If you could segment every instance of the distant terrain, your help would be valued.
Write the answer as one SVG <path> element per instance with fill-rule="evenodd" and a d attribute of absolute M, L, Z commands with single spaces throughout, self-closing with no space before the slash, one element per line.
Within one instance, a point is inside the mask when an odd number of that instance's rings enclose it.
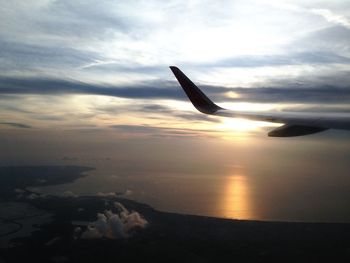
<path fill-rule="evenodd" d="M 10 166 L 6 167 L 0 167 L 0 198 L 13 198 L 16 194 L 15 189 L 20 189 L 24 190 L 28 187 L 35 187 L 51 185 L 63 184 L 72 182 L 78 178 L 86 176 L 85 172 L 89 171 L 94 169 L 94 168 L 78 166 Z"/>
<path fill-rule="evenodd" d="M 0 167 L 0 192 L 2 202 L 25 203 L 41 211 L 52 214 L 52 220 L 36 225 L 36 230 L 29 235 L 13 239 L 8 247 L 0 249 L 0 262 L 145 262 L 222 262 L 226 261 L 235 262 L 350 262 L 350 224 L 269 222 L 256 221 L 234 220 L 160 212 L 147 205 L 125 199 L 118 195 L 94 196 L 63 196 L 43 195 L 25 189 L 28 187 L 68 183 L 86 175 L 85 172 L 94 168 L 73 166 L 24 166 L 20 167 Z M 1 214 L 1 223 L 11 225 L 9 220 L 16 222 L 16 218 L 7 218 L 5 214 Z M 108 217 L 108 226 L 123 227 L 126 229 L 104 229 L 106 221 L 104 214 Z M 112 221 L 128 219 L 122 224 Z M 90 232 L 97 235 L 87 237 L 88 228 Z M 90 228 L 93 221 L 94 228 Z M 140 225 L 139 222 L 148 222 Z"/>

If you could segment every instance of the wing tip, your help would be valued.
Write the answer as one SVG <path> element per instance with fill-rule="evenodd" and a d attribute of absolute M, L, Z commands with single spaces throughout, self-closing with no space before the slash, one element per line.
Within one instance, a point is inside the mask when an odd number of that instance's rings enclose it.
<path fill-rule="evenodd" d="M 214 114 L 214 113 L 222 108 L 218 106 L 213 102 L 194 84 L 178 67 L 174 66 L 169 66 L 169 67 L 178 81 L 180 85 L 183 89 L 192 103 L 196 109 L 203 113 L 208 114 Z"/>
<path fill-rule="evenodd" d="M 175 74 L 176 71 L 180 71 L 180 69 L 178 67 L 174 66 L 169 66 L 170 70 Z"/>

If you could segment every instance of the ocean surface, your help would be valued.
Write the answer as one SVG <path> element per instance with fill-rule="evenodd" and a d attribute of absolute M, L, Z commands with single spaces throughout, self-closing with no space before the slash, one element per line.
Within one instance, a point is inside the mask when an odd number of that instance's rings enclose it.
<path fill-rule="evenodd" d="M 232 159 L 217 161 L 208 159 L 207 155 L 191 160 L 173 160 L 174 163 L 169 162 L 168 158 L 147 160 L 147 157 L 123 161 L 117 161 L 107 158 L 92 160 L 82 164 L 92 166 L 95 170 L 87 172 L 88 176 L 77 180 L 76 182 L 64 185 L 40 188 L 42 192 L 61 194 L 68 191 L 80 195 L 104 193 L 121 193 L 127 198 L 148 204 L 157 209 L 163 211 L 237 219 L 272 220 L 314 222 L 350 222 L 350 159 L 348 154 L 349 144 L 343 144 L 343 148 L 332 145 L 332 141 L 322 142 L 304 140 L 273 143 L 278 144 L 277 148 L 265 145 L 256 146 L 255 156 L 250 155 L 252 145 L 240 146 L 243 158 L 235 158 L 234 154 L 240 153 L 239 149 L 232 152 Z M 73 164 L 78 160 L 66 160 L 66 163 Z"/>
<path fill-rule="evenodd" d="M 80 133 L 76 135 L 71 132 L 65 134 L 61 132 L 48 136 L 26 137 L 20 135 L 18 140 L 7 139 L 7 150 L 2 154 L 1 165 L 78 165 L 92 167 L 96 170 L 85 172 L 89 175 L 79 179 L 72 183 L 37 188 L 32 190 L 50 194 L 92 195 L 114 193 L 123 194 L 124 197 L 144 203 L 162 211 L 236 219 L 314 222 L 350 222 L 350 134 L 345 131 L 328 131 L 316 135 L 292 138 L 268 138 L 263 132 L 256 137 L 243 137 L 238 140 L 221 140 L 206 138 L 168 138 L 126 139 L 114 138 L 109 134 Z"/>

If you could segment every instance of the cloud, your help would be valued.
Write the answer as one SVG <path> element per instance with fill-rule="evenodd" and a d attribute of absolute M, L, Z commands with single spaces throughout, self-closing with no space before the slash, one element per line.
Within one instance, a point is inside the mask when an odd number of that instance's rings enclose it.
<path fill-rule="evenodd" d="M 203 122 L 201 121 L 213 122 L 217 123 L 219 121 L 211 116 L 207 115 L 199 114 L 196 112 L 187 111 L 175 110 L 167 106 L 160 105 L 154 104 L 149 104 L 147 105 L 143 105 L 141 106 L 137 109 L 134 111 L 143 112 L 153 113 L 164 114 L 177 118 L 192 121 L 198 121 Z"/>
<path fill-rule="evenodd" d="M 177 89 L 165 88 L 166 83 L 149 83 L 149 85 L 116 86 L 100 85 L 93 85 L 71 81 L 55 79 L 27 78 L 0 78 L 0 94 L 37 94 L 44 95 L 77 94 L 88 94 L 112 96 L 126 98 L 141 98 L 145 99 L 164 98 L 170 98 L 181 99 L 185 96 Z"/>
<path fill-rule="evenodd" d="M 98 1 L 94 0 L 73 2 L 68 0 L 56 1 L 29 1 L 13 1 L 6 3 L 1 11 L 2 20 L 5 26 L 0 30 L 2 57 L 6 60 L 5 68 L 14 68 L 19 71 L 26 69 L 39 70 L 35 73 L 42 74 L 53 69 L 69 74 L 73 67 L 89 69 L 88 73 L 95 71 L 129 72 L 128 71 L 151 74 L 159 76 L 161 67 L 164 71 L 167 64 L 175 62 L 184 63 L 209 62 L 243 53 L 260 56 L 255 50 L 263 50 L 265 55 L 282 51 L 287 57 L 291 50 L 282 44 L 329 25 L 320 16 L 341 24 L 346 24 L 346 16 L 337 14 L 340 4 L 336 3 L 332 5 L 323 3 L 327 8 L 320 9 L 320 3 L 294 4 L 275 3 L 275 1 L 239 1 L 235 2 L 227 1 L 221 6 L 215 6 L 209 0 L 190 4 L 185 1 L 160 2 L 156 1 L 134 1 L 130 4 L 126 1 Z M 252 22 L 252 17 L 261 23 Z M 310 54 L 316 50 L 307 50 Z M 285 30 L 280 29 L 280 23 Z"/>
<path fill-rule="evenodd" d="M 133 191 L 129 189 L 127 189 L 124 194 L 125 196 L 129 196 L 133 194 Z"/>
<path fill-rule="evenodd" d="M 46 198 L 47 196 L 46 194 L 42 194 L 34 192 L 29 192 L 29 191 L 17 188 L 13 190 L 15 191 L 14 192 L 18 194 L 16 197 L 18 199 L 23 199 L 23 198 L 27 199 L 32 200 L 40 198 Z M 36 188 L 32 188 L 31 191 L 34 191 L 35 189 Z"/>
<path fill-rule="evenodd" d="M 350 108 L 348 104 L 333 105 L 317 104 L 308 104 L 306 105 L 288 106 L 283 109 L 283 110 L 288 112 L 289 111 L 294 112 L 292 111 L 305 112 L 325 113 L 330 113 L 334 112 L 338 114 L 345 113 L 350 113 Z"/>
<path fill-rule="evenodd" d="M 37 179 L 37 182 L 40 184 L 46 183 L 48 181 L 45 179 Z"/>
<path fill-rule="evenodd" d="M 142 217 L 139 213 L 134 211 L 130 213 L 120 202 L 114 202 L 114 207 L 119 211 L 114 213 L 110 210 L 97 214 L 97 220 L 90 223 L 85 231 L 81 235 L 81 239 L 90 239 L 107 238 L 112 239 L 125 238 L 129 236 L 133 230 L 140 228 L 145 228 L 148 224 L 147 220 Z"/>
<path fill-rule="evenodd" d="M 315 52 L 317 54 L 319 51 L 321 54 L 325 53 L 330 55 L 335 54 L 342 57 L 349 58 L 350 53 L 350 47 L 349 43 L 350 39 L 350 29 L 342 26 L 336 25 L 331 25 L 333 26 L 322 27 L 312 31 L 300 37 L 295 39 L 287 45 L 290 50 L 302 50 L 302 52 L 306 52 L 311 53 Z M 335 75 L 337 75 L 337 69 L 335 68 L 331 72 Z M 342 59 L 341 59 L 340 63 L 346 62 Z"/>
<path fill-rule="evenodd" d="M 96 196 L 101 197 L 110 198 L 117 197 L 118 194 L 115 192 L 98 192 L 96 195 Z"/>
<path fill-rule="evenodd" d="M 109 127 L 121 134 L 125 133 L 129 136 L 133 135 L 140 136 L 145 136 L 158 137 L 156 138 L 163 137 L 180 137 L 178 138 L 187 137 L 202 137 L 200 136 L 208 137 L 208 134 L 213 131 L 208 130 L 177 128 L 156 127 L 143 125 L 113 125 Z"/>
<path fill-rule="evenodd" d="M 305 51 L 303 52 L 291 52 L 288 54 L 260 55 L 248 56 L 237 56 L 217 61 L 213 63 L 209 64 L 199 64 L 198 66 L 199 68 L 212 67 L 235 67 L 244 68 L 255 67 L 278 66 L 292 65 L 309 64 L 324 64 L 331 64 L 335 63 L 342 64 L 350 64 L 350 58 L 345 56 L 340 55 L 334 52 L 326 51 Z"/>
<path fill-rule="evenodd" d="M 2 11 L 2 15 L 8 26 L 6 31 L 4 30 L 0 32 L 8 38 L 18 38 L 22 34 L 29 31 L 40 41 L 45 40 L 50 43 L 54 40 L 58 41 L 62 44 L 68 44 L 67 40 L 89 39 L 109 37 L 115 32 L 122 31 L 127 32 L 134 24 L 121 12 L 125 3 L 114 2 L 103 0 L 98 2 L 94 1 L 74 2 L 65 0 L 59 1 L 32 1 L 23 2 L 19 1 L 15 1 L 4 4 Z M 28 42 L 36 39 L 25 38 Z"/>
<path fill-rule="evenodd" d="M 117 103 L 110 104 L 98 105 L 91 107 L 91 111 L 95 112 L 97 114 L 107 114 L 115 116 L 122 116 L 135 113 L 139 115 L 147 116 L 153 120 L 157 119 L 162 120 L 171 118 L 174 119 L 185 120 L 193 122 L 210 122 L 215 123 L 220 122 L 215 118 L 209 115 L 199 114 L 195 111 L 191 111 L 171 108 L 171 102 L 168 106 L 157 104 L 152 104 L 144 99 L 139 99 L 143 101 L 138 102 L 133 102 L 126 104 L 121 105 Z M 180 94 L 183 91 L 179 90 Z"/>
<path fill-rule="evenodd" d="M 350 20 L 346 18 L 346 17 L 339 14 L 337 14 L 328 9 L 313 9 L 310 11 L 321 16 L 331 23 L 335 23 L 343 26 L 350 29 Z"/>
<path fill-rule="evenodd" d="M 27 195 L 26 198 L 27 199 L 33 200 L 41 197 L 40 196 L 40 195 L 34 193 L 30 193 L 32 194 Z"/>
<path fill-rule="evenodd" d="M 29 71 L 38 70 L 44 72 L 49 69 L 53 71 L 54 69 L 59 70 L 63 67 L 70 68 L 75 68 L 83 64 L 90 63 L 95 60 L 101 58 L 93 52 L 77 50 L 69 47 L 58 47 L 44 46 L 41 44 L 27 44 L 15 42 L 10 42 L 0 41 L 0 53 L 1 61 L 0 68 L 2 71 L 19 70 L 23 71 L 25 70 Z"/>
<path fill-rule="evenodd" d="M 311 102 L 318 101 L 327 103 L 336 101 L 340 102 L 349 101 L 350 93 L 349 80 L 350 82 L 349 72 L 338 72 L 339 76 L 311 76 L 286 79 L 275 79 L 265 83 L 261 83 L 260 87 L 242 88 L 231 88 L 220 86 L 205 86 L 198 84 L 212 98 L 218 101 L 228 101 L 227 93 L 231 91 L 242 95 L 232 100 L 236 101 L 259 102 Z M 61 80 L 25 79 L 2 78 L 0 81 L 0 94 L 31 94 L 52 95 L 75 94 L 103 95 L 107 96 L 134 99 L 150 99 L 148 100 L 160 99 L 187 100 L 186 96 L 176 82 L 171 83 L 162 81 L 157 82 L 147 85 L 132 85 L 123 87 L 115 86 L 108 86 L 92 85 Z M 209 116 L 199 116 L 186 113 L 176 113 L 176 116 L 186 119 L 197 119 L 211 121 Z M 140 109 L 148 112 L 153 111 L 159 111 L 165 110 L 168 114 L 171 110 L 163 106 L 157 105 L 147 105 Z M 106 107 L 95 108 L 98 110 L 110 110 L 114 107 L 104 106 Z"/>
<path fill-rule="evenodd" d="M 348 87 L 323 86 L 311 88 L 307 88 L 299 87 L 299 85 L 294 83 L 289 83 L 290 87 L 281 88 L 279 87 L 251 88 L 243 89 L 245 88 L 229 89 L 232 91 L 240 95 L 240 98 L 234 98 L 230 100 L 237 101 L 258 102 L 262 103 L 266 102 L 275 103 L 332 103 L 346 103 L 350 101 L 350 88 Z"/>
<path fill-rule="evenodd" d="M 45 246 L 51 246 L 60 241 L 61 241 L 62 238 L 60 237 L 55 237 L 53 238 L 47 242 L 46 241 Z"/>
<path fill-rule="evenodd" d="M 0 122 L 0 125 L 6 125 L 11 126 L 17 128 L 22 128 L 27 129 L 32 128 L 32 126 L 25 124 L 20 123 L 8 122 Z"/>
<path fill-rule="evenodd" d="M 79 196 L 75 194 L 71 191 L 66 191 L 62 193 L 62 197 L 71 198 L 76 198 Z"/>

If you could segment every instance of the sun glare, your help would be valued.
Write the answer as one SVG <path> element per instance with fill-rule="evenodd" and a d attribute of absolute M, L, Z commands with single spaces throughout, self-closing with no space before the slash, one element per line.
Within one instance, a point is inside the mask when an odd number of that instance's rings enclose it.
<path fill-rule="evenodd" d="M 252 121 L 243 119 L 235 118 L 223 118 L 222 123 L 218 125 L 218 128 L 229 131 L 237 131 L 242 132 L 247 131 L 257 131 L 259 128 L 271 126 L 271 123 L 265 122 Z"/>
<path fill-rule="evenodd" d="M 275 105 L 277 104 L 260 103 L 240 102 L 226 102 L 219 104 L 224 108 L 226 108 L 231 110 L 240 111 L 252 112 L 263 111 L 268 111 L 275 110 L 277 106 Z"/>
<path fill-rule="evenodd" d="M 241 97 L 241 95 L 236 92 L 230 91 L 226 93 L 227 98 L 236 99 Z"/>

